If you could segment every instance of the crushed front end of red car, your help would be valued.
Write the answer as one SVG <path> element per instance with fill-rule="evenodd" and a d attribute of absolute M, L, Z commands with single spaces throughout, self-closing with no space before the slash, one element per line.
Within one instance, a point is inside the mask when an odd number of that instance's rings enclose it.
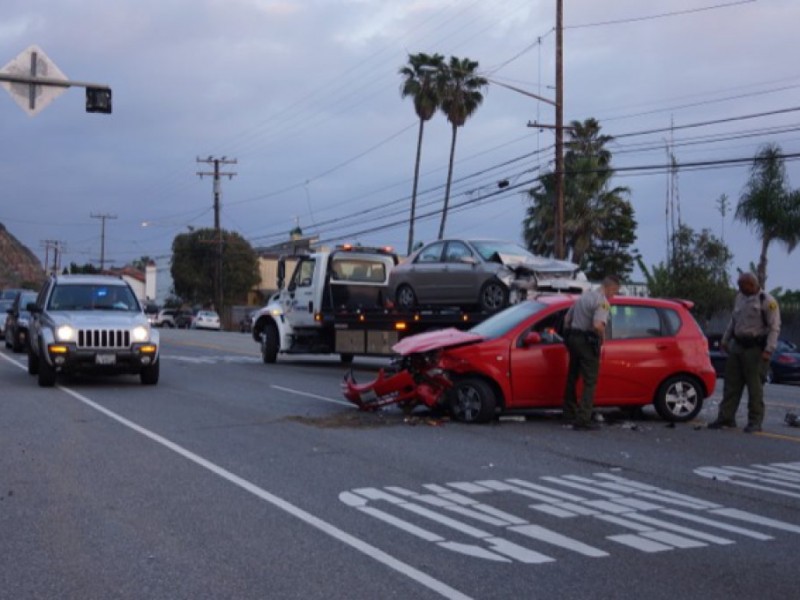
<path fill-rule="evenodd" d="M 346 374 L 342 383 L 342 390 L 345 397 L 363 411 L 375 410 L 391 404 L 398 404 L 410 409 L 418 405 L 422 405 L 432 408 L 442 403 L 445 392 L 453 385 L 447 373 L 440 365 L 441 349 L 482 341 L 483 336 L 451 328 L 407 337 L 393 346 L 393 350 L 398 353 L 394 373 L 387 373 L 384 369 L 380 370 L 375 380 L 361 384 L 356 381 L 352 369 Z"/>

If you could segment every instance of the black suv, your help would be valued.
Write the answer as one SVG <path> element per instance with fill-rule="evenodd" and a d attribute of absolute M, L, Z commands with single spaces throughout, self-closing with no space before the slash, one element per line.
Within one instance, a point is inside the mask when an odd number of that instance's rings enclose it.
<path fill-rule="evenodd" d="M 28 351 L 28 373 L 38 376 L 39 386 L 54 386 L 57 373 L 90 372 L 138 374 L 143 384 L 155 385 L 159 378 L 159 333 L 149 323 L 132 289 L 122 278 L 94 275 L 63 275 L 51 277 L 39 293 L 35 305 L 31 305 L 31 317 Z"/>

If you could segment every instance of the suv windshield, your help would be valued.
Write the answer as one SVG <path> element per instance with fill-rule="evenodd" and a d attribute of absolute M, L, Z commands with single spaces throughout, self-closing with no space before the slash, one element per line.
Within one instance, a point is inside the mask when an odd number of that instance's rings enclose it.
<path fill-rule="evenodd" d="M 50 297 L 47 309 L 53 311 L 111 310 L 122 311 L 141 311 L 137 300 L 129 287 L 122 285 L 83 284 L 60 284 L 55 287 Z"/>

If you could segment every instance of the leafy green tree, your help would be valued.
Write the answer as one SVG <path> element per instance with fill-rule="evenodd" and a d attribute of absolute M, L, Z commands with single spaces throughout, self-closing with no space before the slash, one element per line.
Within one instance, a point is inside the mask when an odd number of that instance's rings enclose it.
<path fill-rule="evenodd" d="M 781 148 L 774 144 L 767 144 L 760 149 L 754 160 L 748 181 L 737 205 L 735 218 L 749 226 L 759 237 L 761 242 L 761 249 L 756 273 L 762 288 L 766 289 L 768 253 L 769 247 L 773 241 L 781 242 L 786 248 L 788 253 L 792 252 L 800 241 L 800 190 L 790 192 Z"/>
<path fill-rule="evenodd" d="M 582 122 L 572 121 L 569 131 L 569 138 L 566 143 L 564 189 L 564 231 L 565 245 L 569 258 L 584 269 L 591 278 L 599 278 L 613 272 L 624 277 L 633 270 L 634 257 L 629 249 L 636 239 L 636 222 L 633 207 L 625 197 L 630 191 L 625 187 L 612 187 L 610 183 L 614 173 L 611 167 L 611 153 L 605 146 L 614 138 L 600 133 L 601 126 L 594 118 Z M 540 177 L 536 186 L 528 192 L 531 201 L 523 226 L 523 236 L 528 247 L 535 253 L 552 257 L 554 253 L 554 240 L 555 174 L 550 172 Z"/>
<path fill-rule="evenodd" d="M 177 235 L 173 241 L 172 250 L 171 273 L 175 294 L 190 304 L 209 304 L 214 297 L 214 286 L 219 244 L 214 229 L 196 229 L 191 232 Z M 245 301 L 249 290 L 259 282 L 258 260 L 257 255 L 248 242 L 239 233 L 222 230 L 222 282 L 223 296 L 226 303 L 236 303 Z"/>
<path fill-rule="evenodd" d="M 142 271 L 146 270 L 147 265 L 154 261 L 148 255 L 144 255 L 139 258 L 132 261 L 131 266 Z"/>
<path fill-rule="evenodd" d="M 687 225 L 681 225 L 672 236 L 672 257 L 669 263 L 660 262 L 649 271 L 641 259 L 637 259 L 640 267 L 645 276 L 651 296 L 680 298 L 689 300 L 695 303 L 693 313 L 702 321 L 707 321 L 721 311 L 729 310 L 732 305 L 734 292 L 730 284 L 728 273 L 732 257 L 729 248 L 706 228 L 697 233 Z"/>
<path fill-rule="evenodd" d="M 461 59 L 451 55 L 448 65 L 439 70 L 437 84 L 441 92 L 441 101 L 440 108 L 446 116 L 452 127 L 452 133 L 447 180 L 442 215 L 437 239 L 443 239 L 448 211 L 452 180 L 456 142 L 458 128 L 463 126 L 468 118 L 473 115 L 481 104 L 484 97 L 481 90 L 488 85 L 488 80 L 476 74 L 479 63 L 466 58 Z"/>
<path fill-rule="evenodd" d="M 404 79 L 401 89 L 401 98 L 412 97 L 415 111 L 419 119 L 419 126 L 412 194 L 408 241 L 408 255 L 412 252 L 414 240 L 414 232 L 416 204 L 424 125 L 425 122 L 431 119 L 441 104 L 441 95 L 439 85 L 441 78 L 437 76 L 439 71 L 444 67 L 444 56 L 437 54 L 430 55 L 423 53 L 408 56 L 408 64 L 400 69 L 399 73 Z"/>

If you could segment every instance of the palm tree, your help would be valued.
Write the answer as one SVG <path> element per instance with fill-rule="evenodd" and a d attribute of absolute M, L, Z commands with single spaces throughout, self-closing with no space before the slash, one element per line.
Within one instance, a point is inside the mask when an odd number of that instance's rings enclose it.
<path fill-rule="evenodd" d="M 565 213 L 564 230 L 566 247 L 570 252 L 570 260 L 586 268 L 590 256 L 593 263 L 608 262 L 600 255 L 598 245 L 612 248 L 626 266 L 633 264 L 633 257 L 627 254 L 626 248 L 635 241 L 635 220 L 632 207 L 624 197 L 629 191 L 627 187 L 609 187 L 614 173 L 611 165 L 611 152 L 604 146 L 614 138 L 600 133 L 601 127 L 595 119 L 590 118 L 583 122 L 572 121 L 568 130 L 571 138 L 566 142 L 565 165 Z M 529 192 L 532 202 L 524 222 L 524 237 L 529 248 L 537 254 L 550 255 L 554 254 L 554 221 L 555 177 L 553 173 L 548 173 L 539 178 L 539 184 Z"/>
<path fill-rule="evenodd" d="M 438 54 L 430 55 L 423 53 L 409 54 L 408 64 L 400 69 L 399 73 L 404 79 L 401 89 L 401 98 L 412 96 L 415 111 L 419 119 L 419 128 L 411 203 L 411 208 L 408 239 L 408 255 L 412 252 L 414 240 L 414 229 L 419 172 L 424 123 L 432 118 L 440 104 L 440 95 L 437 83 L 441 80 L 435 75 L 444 65 L 444 56 Z"/>
<path fill-rule="evenodd" d="M 774 144 L 767 144 L 761 148 L 756 156 L 751 169 L 750 177 L 740 198 L 735 213 L 735 219 L 742 221 L 757 233 L 761 241 L 761 251 L 756 273 L 762 288 L 765 288 L 767 277 L 767 255 L 769 247 L 773 241 L 783 242 L 790 254 L 800 241 L 800 189 L 793 192 L 788 189 L 786 172 L 781 148 Z"/>
<path fill-rule="evenodd" d="M 438 239 L 443 239 L 448 209 L 452 179 L 457 131 L 477 109 L 483 101 L 483 95 L 480 90 L 488 85 L 488 80 L 475 74 L 479 63 L 466 58 L 460 59 L 451 55 L 448 66 L 440 71 L 441 99 L 441 109 L 445 114 L 452 127 L 452 136 L 447 181 L 441 221 L 438 235 Z"/>

